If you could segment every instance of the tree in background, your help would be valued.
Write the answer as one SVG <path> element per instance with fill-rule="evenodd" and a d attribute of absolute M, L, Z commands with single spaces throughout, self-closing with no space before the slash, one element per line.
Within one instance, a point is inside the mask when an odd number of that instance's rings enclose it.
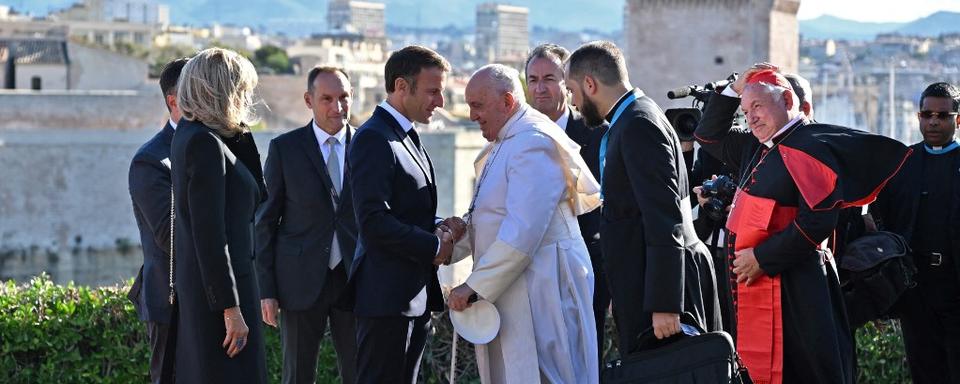
<path fill-rule="evenodd" d="M 175 59 L 183 57 L 191 57 L 196 54 L 197 50 L 189 46 L 179 45 L 167 45 L 169 46 L 155 47 L 151 49 L 146 59 L 149 64 L 149 76 L 152 78 L 158 78 L 166 64 Z"/>
<path fill-rule="evenodd" d="M 280 47 L 272 45 L 265 45 L 255 51 L 252 60 L 256 68 L 261 72 L 281 74 L 289 74 L 293 73 L 292 66 L 285 50 Z"/>

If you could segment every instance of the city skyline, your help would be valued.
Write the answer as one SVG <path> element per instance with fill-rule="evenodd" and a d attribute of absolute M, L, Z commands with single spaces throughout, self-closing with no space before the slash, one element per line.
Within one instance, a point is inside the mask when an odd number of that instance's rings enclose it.
<path fill-rule="evenodd" d="M 922 18 L 939 11 L 960 12 L 960 2 L 953 0 L 921 0 L 909 2 L 894 0 L 855 0 L 851 1 L 801 0 L 798 20 L 808 20 L 827 15 L 855 21 L 877 23 L 906 22 Z M 550 27 L 566 30 L 592 29 L 609 32 L 623 29 L 623 0 L 600 0 L 593 3 L 592 17 L 584 18 L 582 14 L 577 15 L 577 25 L 560 21 L 553 10 L 555 2 L 539 0 L 510 0 L 497 3 L 530 8 L 530 27 Z M 474 7 L 486 0 L 463 0 L 458 2 L 471 5 L 465 9 L 454 6 L 439 7 L 422 6 L 427 9 L 434 8 L 426 14 L 433 16 L 462 14 L 458 17 L 405 17 L 411 9 L 425 3 L 418 0 L 385 0 L 387 23 L 392 26 L 418 26 L 429 28 L 453 25 L 460 27 L 473 25 Z M 29 12 L 36 16 L 42 16 L 51 11 L 67 7 L 79 0 L 0 0 L 0 5 L 10 6 L 19 11 Z M 187 7 L 171 7 L 171 21 L 175 24 L 190 24 L 198 21 L 190 19 L 190 9 L 216 8 L 221 0 L 202 0 L 194 2 Z M 315 8 L 295 0 L 283 3 L 299 18 L 313 20 L 325 24 L 326 5 L 328 1 L 320 1 L 316 7 L 318 13 L 313 18 L 304 8 Z M 201 20 L 208 23 L 212 22 L 255 25 L 246 20 L 230 20 L 229 15 L 222 19 Z M 161 4 L 177 4 L 179 0 L 149 0 Z M 270 15 L 260 21 L 269 28 Z"/>

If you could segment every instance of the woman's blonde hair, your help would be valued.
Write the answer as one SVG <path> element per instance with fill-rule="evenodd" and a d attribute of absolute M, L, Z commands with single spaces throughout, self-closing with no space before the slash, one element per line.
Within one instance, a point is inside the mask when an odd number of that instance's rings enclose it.
<path fill-rule="evenodd" d="M 184 67 L 178 82 L 177 95 L 178 106 L 184 118 L 191 121 L 199 120 L 225 137 L 232 137 L 244 131 L 256 121 L 254 94 L 258 81 L 256 70 L 250 61 L 232 50 L 217 48 L 210 48 L 202 51 L 188 61 Z"/>

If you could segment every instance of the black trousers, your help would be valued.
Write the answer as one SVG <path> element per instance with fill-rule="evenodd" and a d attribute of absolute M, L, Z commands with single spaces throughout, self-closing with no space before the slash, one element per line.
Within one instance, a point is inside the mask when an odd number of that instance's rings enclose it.
<path fill-rule="evenodd" d="M 952 260 L 939 266 L 931 266 L 929 260 L 918 256 L 916 260 L 918 271 L 917 277 L 918 285 L 904 293 L 898 303 L 906 352 L 913 382 L 918 384 L 935 383 L 960 383 L 960 285 Z"/>
<path fill-rule="evenodd" d="M 595 316 L 595 322 L 597 330 L 598 356 L 600 368 L 604 366 L 605 325 L 612 299 L 606 280 L 606 275 L 604 271 L 600 244 L 598 240 L 592 244 L 587 244 L 588 250 L 591 258 L 591 262 L 594 272 L 594 281 L 593 312 Z"/>
<path fill-rule="evenodd" d="M 151 349 L 150 370 L 151 383 L 160 384 L 175 383 L 174 379 L 176 328 L 175 322 L 166 324 L 150 321 L 146 323 L 149 341 Z"/>
<path fill-rule="evenodd" d="M 426 311 L 423 315 L 416 317 L 357 317 L 357 384 L 398 383 L 416 383 L 421 359 L 430 325 L 430 312 Z"/>
<path fill-rule="evenodd" d="M 329 322 L 330 333 L 337 356 L 338 371 L 343 383 L 354 383 L 356 379 L 355 371 L 356 363 L 356 335 L 355 318 L 352 312 L 343 310 L 339 302 L 347 281 L 345 270 L 342 263 L 333 270 L 328 271 L 320 296 L 312 307 L 303 311 L 282 310 L 280 317 L 283 354 L 282 382 L 286 384 L 315 383 L 319 347 Z"/>

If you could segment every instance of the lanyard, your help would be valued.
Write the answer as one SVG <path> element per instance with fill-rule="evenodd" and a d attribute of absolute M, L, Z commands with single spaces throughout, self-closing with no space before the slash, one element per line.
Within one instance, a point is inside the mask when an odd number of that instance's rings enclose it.
<path fill-rule="evenodd" d="M 638 95 L 637 91 L 633 90 L 627 98 L 620 104 L 609 122 L 609 127 L 602 137 L 600 145 L 599 154 L 600 183 L 601 185 L 601 200 L 603 200 L 604 193 L 603 195 L 605 161 L 605 157 L 610 133 L 613 129 L 615 123 L 619 118 L 623 111 L 637 99 Z"/>

